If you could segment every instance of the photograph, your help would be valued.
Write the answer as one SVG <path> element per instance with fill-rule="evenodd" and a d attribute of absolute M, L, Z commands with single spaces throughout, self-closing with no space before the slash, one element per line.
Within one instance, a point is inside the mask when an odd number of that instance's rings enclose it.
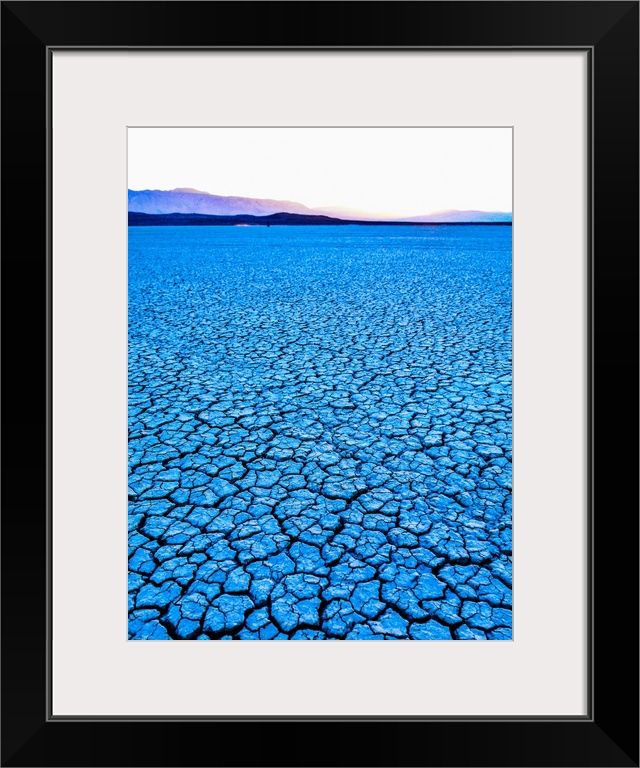
<path fill-rule="evenodd" d="M 138 640 L 512 640 L 512 418 L 513 136 L 511 127 L 150 127 L 128 127 L 128 639 Z"/>

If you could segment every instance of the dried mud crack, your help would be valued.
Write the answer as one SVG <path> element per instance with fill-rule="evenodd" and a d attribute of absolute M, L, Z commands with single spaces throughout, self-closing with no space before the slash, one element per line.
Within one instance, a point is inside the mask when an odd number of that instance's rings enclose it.
<path fill-rule="evenodd" d="M 289 639 L 472 640 L 511 638 L 511 235 L 509 227 L 423 229 L 346 233 L 265 229 L 248 250 L 240 228 L 175 229 L 133 228 L 129 245 L 129 638 L 140 640 Z"/>

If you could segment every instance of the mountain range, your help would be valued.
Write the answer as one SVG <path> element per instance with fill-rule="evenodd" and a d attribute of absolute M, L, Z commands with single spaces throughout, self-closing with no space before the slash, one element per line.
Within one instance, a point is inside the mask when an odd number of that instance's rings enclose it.
<path fill-rule="evenodd" d="M 462 222 L 487 223 L 512 222 L 512 213 L 498 212 L 448 210 L 404 218 L 373 214 L 358 210 L 336 207 L 311 208 L 295 201 L 217 195 L 188 188 L 179 188 L 171 190 L 128 190 L 128 209 L 129 213 L 152 214 L 202 214 L 210 216 L 269 216 L 279 213 L 298 214 L 304 216 L 327 216 L 355 221 L 390 221 L 420 223 L 451 223 Z"/>

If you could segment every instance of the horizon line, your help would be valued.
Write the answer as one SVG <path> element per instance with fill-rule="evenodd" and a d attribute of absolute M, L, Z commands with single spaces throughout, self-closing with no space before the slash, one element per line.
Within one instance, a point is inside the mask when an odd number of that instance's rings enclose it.
<path fill-rule="evenodd" d="M 411 221 L 399 219 L 393 220 L 364 220 L 344 219 L 321 214 L 301 214 L 282 211 L 276 213 L 259 215 L 255 214 L 212 214 L 176 212 L 168 213 L 148 213 L 136 211 L 128 211 L 128 226 L 144 226 L 144 224 L 131 223 L 131 217 L 140 217 L 139 221 L 151 219 L 149 226 L 171 225 L 171 221 L 184 221 L 183 226 L 275 226 L 331 226 L 357 225 L 368 226 L 384 225 L 397 226 L 465 226 L 469 225 L 482 226 L 513 226 L 512 220 L 504 221 Z"/>
<path fill-rule="evenodd" d="M 361 214 L 368 217 L 382 217 L 379 221 L 388 220 L 400 220 L 441 214 L 458 213 L 476 213 L 513 216 L 513 210 L 489 210 L 477 208 L 440 208 L 421 214 L 413 214 L 407 215 L 378 212 L 372 212 L 349 205 L 339 205 L 331 204 L 315 206 L 310 206 L 297 200 L 266 197 L 255 197 L 244 195 L 223 195 L 189 187 L 176 187 L 169 189 L 152 188 L 134 189 L 128 187 L 128 193 L 159 192 L 165 193 L 176 192 L 184 194 L 194 194 L 217 198 L 289 203 L 302 206 L 311 211 L 322 211 L 328 209 L 349 212 L 353 214 Z M 234 214 L 199 214 L 203 215 L 236 215 Z M 146 214 L 150 215 L 166 215 L 164 214 Z M 314 214 L 318 215 L 328 215 L 326 214 Z"/>

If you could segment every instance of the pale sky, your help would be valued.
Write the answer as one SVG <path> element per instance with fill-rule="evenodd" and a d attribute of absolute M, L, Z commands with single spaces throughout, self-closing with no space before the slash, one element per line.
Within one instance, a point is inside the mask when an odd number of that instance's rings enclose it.
<path fill-rule="evenodd" d="M 288 200 L 302 203 L 312 208 L 334 206 L 360 209 L 371 213 L 412 216 L 450 209 L 510 212 L 512 203 L 512 128 L 128 128 L 128 187 L 133 190 L 191 188 L 218 195 Z"/>

